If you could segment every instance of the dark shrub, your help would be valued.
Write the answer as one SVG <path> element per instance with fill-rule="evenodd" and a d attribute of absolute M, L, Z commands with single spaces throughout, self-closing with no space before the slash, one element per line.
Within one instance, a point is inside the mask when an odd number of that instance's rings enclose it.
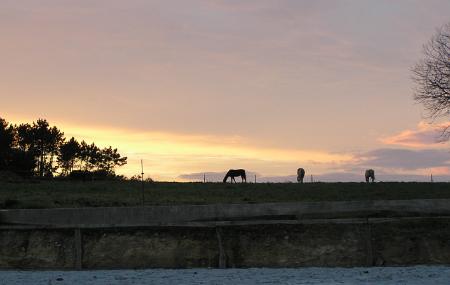
<path fill-rule="evenodd" d="M 89 171 L 81 170 L 75 170 L 70 173 L 69 177 L 74 180 L 88 181 L 92 181 L 93 179 L 93 173 Z"/>

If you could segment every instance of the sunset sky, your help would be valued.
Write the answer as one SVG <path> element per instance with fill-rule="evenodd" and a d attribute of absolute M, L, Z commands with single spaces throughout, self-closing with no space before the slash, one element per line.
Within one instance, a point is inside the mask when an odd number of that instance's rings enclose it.
<path fill-rule="evenodd" d="M 296 168 L 303 167 L 319 181 L 362 181 L 365 168 L 374 168 L 379 180 L 428 180 L 431 172 L 438 181 L 450 181 L 450 148 L 448 143 L 438 143 L 439 126 L 429 124 L 422 107 L 414 102 L 411 69 L 422 56 L 422 47 L 439 27 L 450 21 L 450 0 L 338 0 L 334 1 L 266 0 L 194 0 L 190 1 L 98 0 L 85 1 L 49 0 L 30 1 L 0 0 L 0 116 L 13 123 L 31 122 L 43 117 L 64 131 L 67 138 L 74 136 L 102 146 L 112 145 L 128 158 L 128 164 L 116 171 L 129 176 L 140 173 L 140 159 L 144 160 L 146 175 L 158 180 L 187 181 L 201 179 L 206 172 L 209 180 L 219 179 L 228 168 L 244 168 L 261 181 L 286 181 L 295 179 Z"/>

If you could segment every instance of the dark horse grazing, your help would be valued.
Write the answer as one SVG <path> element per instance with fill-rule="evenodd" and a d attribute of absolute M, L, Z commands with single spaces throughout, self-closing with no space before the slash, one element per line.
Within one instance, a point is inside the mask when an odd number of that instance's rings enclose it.
<path fill-rule="evenodd" d="M 223 181 L 225 184 L 229 176 L 230 178 L 231 176 L 231 183 L 233 183 L 233 180 L 236 184 L 235 177 L 240 176 L 242 180 L 242 182 L 246 182 L 246 173 L 244 169 L 239 169 L 233 170 L 235 169 L 230 169 L 225 176 L 223 180 Z"/>

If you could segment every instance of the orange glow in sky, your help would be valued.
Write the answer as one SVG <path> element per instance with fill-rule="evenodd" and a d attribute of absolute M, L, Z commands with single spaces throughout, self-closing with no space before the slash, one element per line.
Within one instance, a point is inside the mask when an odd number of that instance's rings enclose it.
<path fill-rule="evenodd" d="M 119 173 L 131 176 L 140 172 L 140 159 L 144 160 L 148 175 L 155 179 L 172 180 L 178 180 L 177 175 L 184 173 L 215 171 L 220 172 L 235 167 L 241 167 L 261 174 L 282 175 L 289 172 L 295 173 L 297 166 L 318 165 L 317 171 L 323 171 L 319 164 L 327 164 L 348 162 L 352 159 L 352 155 L 328 153 L 324 151 L 312 150 L 279 149 L 253 146 L 238 138 L 232 138 L 208 136 L 199 136 L 153 132 L 136 132 L 125 130 L 102 128 L 84 128 L 61 124 L 61 129 L 65 131 L 66 137 L 75 136 L 78 140 L 93 141 L 101 147 L 112 145 L 118 148 L 121 154 L 128 157 L 129 164 L 117 170 Z"/>

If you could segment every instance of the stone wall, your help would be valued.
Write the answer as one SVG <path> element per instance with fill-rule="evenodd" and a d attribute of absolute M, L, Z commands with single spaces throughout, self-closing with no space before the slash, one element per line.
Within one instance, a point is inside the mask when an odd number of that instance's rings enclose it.
<path fill-rule="evenodd" d="M 359 221 L 350 220 L 296 222 L 288 221 L 222 226 L 163 226 L 115 228 L 86 228 L 82 229 L 58 228 L 0 227 L 0 268 L 31 268 L 36 269 L 59 268 L 97 269 L 108 268 L 180 268 L 203 267 L 257 267 L 352 266 L 436 264 L 450 264 L 450 218 L 424 217 L 407 219 L 371 219 Z"/>

